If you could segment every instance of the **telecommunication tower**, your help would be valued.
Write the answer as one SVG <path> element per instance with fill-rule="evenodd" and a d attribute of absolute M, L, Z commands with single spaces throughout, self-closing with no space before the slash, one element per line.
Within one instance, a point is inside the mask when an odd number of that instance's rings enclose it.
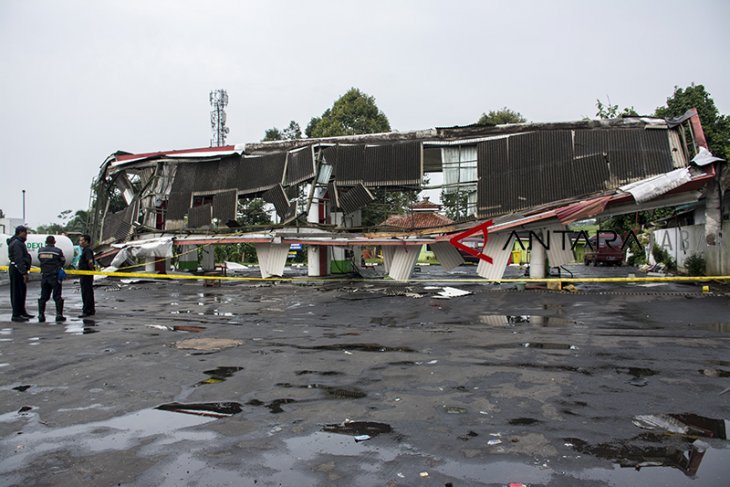
<path fill-rule="evenodd" d="M 226 137 L 230 129 L 226 126 L 226 115 L 225 108 L 228 104 L 228 95 L 226 90 L 221 89 L 210 92 L 211 115 L 210 116 L 212 137 L 210 141 L 211 147 L 225 145 Z"/>

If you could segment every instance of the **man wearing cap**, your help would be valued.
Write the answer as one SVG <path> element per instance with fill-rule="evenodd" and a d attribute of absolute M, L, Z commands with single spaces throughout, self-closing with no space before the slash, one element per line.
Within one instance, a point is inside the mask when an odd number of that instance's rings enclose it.
<path fill-rule="evenodd" d="M 12 308 L 12 321 L 17 322 L 24 322 L 34 317 L 27 313 L 25 305 L 26 300 L 27 286 L 31 264 L 31 258 L 27 250 L 26 244 L 27 234 L 27 228 L 23 226 L 18 226 L 15 230 L 14 236 L 7 240 L 8 248 L 8 255 L 10 263 L 9 268 L 11 302 Z"/>
<path fill-rule="evenodd" d="M 55 238 L 49 235 L 46 239 L 46 246 L 40 249 L 38 253 L 42 277 L 41 288 L 41 295 L 38 301 L 38 322 L 46 322 L 45 313 L 46 304 L 52 295 L 55 303 L 56 311 L 55 321 L 60 322 L 67 321 L 63 315 L 64 301 L 62 298 L 62 283 L 59 277 L 59 272 L 63 267 L 65 263 L 65 258 L 61 249 L 55 246 Z"/>

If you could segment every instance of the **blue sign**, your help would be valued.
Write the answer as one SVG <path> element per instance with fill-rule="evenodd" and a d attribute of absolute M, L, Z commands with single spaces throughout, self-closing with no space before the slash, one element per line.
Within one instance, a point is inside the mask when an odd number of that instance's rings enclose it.
<path fill-rule="evenodd" d="M 302 244 L 291 244 L 290 246 L 290 250 L 302 250 L 303 246 Z"/>

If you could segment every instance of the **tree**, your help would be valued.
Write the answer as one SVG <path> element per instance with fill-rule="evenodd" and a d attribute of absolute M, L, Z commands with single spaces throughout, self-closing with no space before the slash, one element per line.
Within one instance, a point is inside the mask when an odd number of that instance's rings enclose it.
<path fill-rule="evenodd" d="M 603 119 L 608 119 L 617 118 L 625 116 L 638 116 L 638 114 L 633 106 L 627 107 L 620 111 L 618 105 L 612 105 L 609 98 L 605 105 L 600 99 L 596 99 L 596 109 L 597 107 L 596 117 Z"/>
<path fill-rule="evenodd" d="M 356 88 L 352 88 L 334 102 L 333 106 L 325 111 L 320 117 L 313 117 L 305 130 L 307 137 L 328 137 L 387 132 L 391 130 L 391 126 L 385 114 L 377 107 L 374 97 L 366 94 Z M 362 226 L 367 227 L 376 226 L 393 214 L 402 214 L 406 212 L 409 205 L 417 200 L 418 190 L 404 189 L 376 188 L 371 190 L 375 197 L 374 201 L 362 210 Z"/>
<path fill-rule="evenodd" d="M 308 137 L 327 137 L 385 132 L 389 132 L 391 127 L 387 117 L 377 106 L 373 97 L 362 92 L 356 88 L 352 88 L 335 101 L 332 107 L 327 109 L 320 117 L 313 117 L 306 128 L 305 132 Z"/>
<path fill-rule="evenodd" d="M 254 198 L 245 203 L 240 203 L 238 209 L 237 222 L 242 226 L 258 226 L 271 224 L 271 218 L 264 208 L 265 204 L 264 200 L 259 198 Z"/>
<path fill-rule="evenodd" d="M 504 106 L 501 110 L 491 111 L 488 113 L 483 113 L 477 122 L 480 125 L 494 125 L 509 124 L 524 123 L 528 121 L 518 112 L 511 110 Z"/>
<path fill-rule="evenodd" d="M 281 130 L 275 127 L 266 130 L 264 138 L 262 140 L 263 142 L 270 141 L 289 140 L 300 139 L 302 135 L 301 129 L 298 122 L 291 120 L 287 128 Z"/>
<path fill-rule="evenodd" d="M 40 225 L 36 230 L 37 233 L 48 234 L 85 233 L 89 232 L 89 216 L 87 211 L 81 210 L 77 210 L 75 213 L 70 210 L 64 210 L 56 217 L 61 221 L 45 225 Z"/>
<path fill-rule="evenodd" d="M 713 99 L 702 84 L 697 85 L 693 83 L 684 89 L 675 86 L 674 93 L 667 100 L 666 105 L 656 109 L 655 116 L 668 118 L 682 116 L 688 109 L 696 108 L 710 149 L 714 154 L 727 160 L 730 155 L 730 117 L 720 114 Z"/>
<path fill-rule="evenodd" d="M 447 217 L 455 221 L 461 220 L 465 218 L 469 215 L 468 200 L 469 191 L 459 191 L 448 193 L 442 190 L 441 197 L 441 203 Z"/>

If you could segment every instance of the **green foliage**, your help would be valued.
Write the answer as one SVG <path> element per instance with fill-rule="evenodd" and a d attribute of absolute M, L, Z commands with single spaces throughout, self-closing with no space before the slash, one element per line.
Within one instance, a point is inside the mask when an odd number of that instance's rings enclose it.
<path fill-rule="evenodd" d="M 620 111 L 618 105 L 612 105 L 609 99 L 605 105 L 600 99 L 596 99 L 596 105 L 597 111 L 595 116 L 601 119 L 607 119 L 618 118 L 624 116 L 638 116 L 638 114 L 633 106 L 627 107 Z"/>
<path fill-rule="evenodd" d="M 419 190 L 395 190 L 387 188 L 375 188 L 371 190 L 376 199 L 366 207 L 362 209 L 362 227 L 373 227 L 378 225 L 385 221 L 389 216 L 397 214 L 405 214 L 411 204 L 415 203 L 418 199 Z"/>
<path fill-rule="evenodd" d="M 301 128 L 297 122 L 292 120 L 286 129 L 281 130 L 275 127 L 266 130 L 265 135 L 261 142 L 271 141 L 288 140 L 300 139 L 302 136 Z"/>
<path fill-rule="evenodd" d="M 518 112 L 511 110 L 504 106 L 501 110 L 491 111 L 487 113 L 483 113 L 477 122 L 480 125 L 497 125 L 506 124 L 525 123 L 527 120 Z"/>
<path fill-rule="evenodd" d="M 700 254 L 693 254 L 685 260 L 685 266 L 687 270 L 688 275 L 693 276 L 704 276 L 706 273 L 706 261 L 704 257 Z"/>
<path fill-rule="evenodd" d="M 244 227 L 267 225 L 272 223 L 269 214 L 264 208 L 265 202 L 259 198 L 255 198 L 243 203 L 239 202 L 237 214 L 237 222 Z"/>
<path fill-rule="evenodd" d="M 672 257 L 671 257 L 666 249 L 664 249 L 655 243 L 652 249 L 652 255 L 655 261 L 658 263 L 664 264 L 669 271 L 676 271 L 677 269 L 676 263 Z"/>
<path fill-rule="evenodd" d="M 58 222 L 40 226 L 36 228 L 36 233 L 47 234 L 64 234 L 73 232 L 76 233 L 88 233 L 89 229 L 89 216 L 87 211 L 79 210 L 74 213 L 70 210 L 63 210 L 57 217 L 60 221 Z"/>
<path fill-rule="evenodd" d="M 730 155 L 730 117 L 720 114 L 713 99 L 702 84 L 697 85 L 693 83 L 685 88 L 675 87 L 673 95 L 667 99 L 666 106 L 656 108 L 655 116 L 669 118 L 683 115 L 689 109 L 696 108 L 710 149 L 714 154 L 727 160 Z"/>
<path fill-rule="evenodd" d="M 241 244 L 215 245 L 215 261 L 219 263 L 222 262 L 255 263 L 257 262 L 257 257 L 254 244 L 245 243 Z"/>
<path fill-rule="evenodd" d="M 458 191 L 446 194 L 448 193 L 442 191 L 441 196 L 441 203 L 447 217 L 455 221 L 464 219 L 469 215 L 468 200 L 468 191 Z"/>
<path fill-rule="evenodd" d="M 335 101 L 332 107 L 328 109 L 319 117 L 312 117 L 305 131 L 308 137 L 326 137 L 387 132 L 391 130 L 390 124 L 385 114 L 377 107 L 374 97 L 366 94 L 355 88 L 351 89 Z"/>

